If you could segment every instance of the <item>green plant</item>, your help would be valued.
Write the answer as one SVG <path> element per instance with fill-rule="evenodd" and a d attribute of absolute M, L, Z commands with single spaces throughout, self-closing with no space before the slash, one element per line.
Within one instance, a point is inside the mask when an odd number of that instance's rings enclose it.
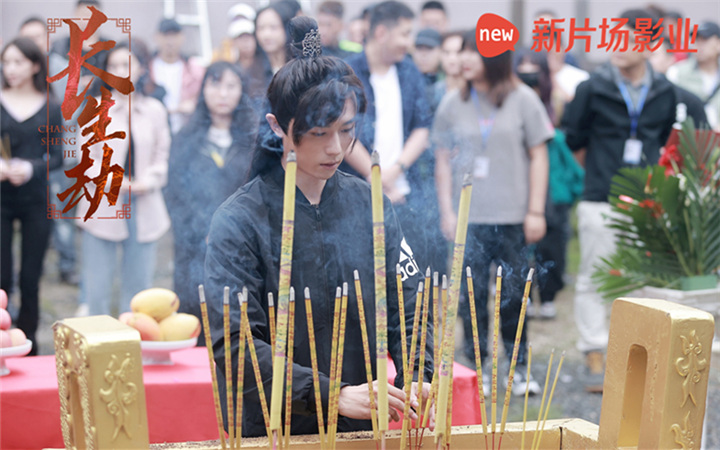
<path fill-rule="evenodd" d="M 679 145 L 668 145 L 657 165 L 641 168 L 623 168 L 613 177 L 609 201 L 612 206 L 611 227 L 617 231 L 617 250 L 596 268 L 593 278 L 600 286 L 599 291 L 607 298 L 612 299 L 644 286 L 674 288 L 678 286 L 682 277 L 713 274 L 720 266 L 720 155 L 717 136 L 709 130 L 696 131 L 690 118 L 683 123 L 679 136 Z"/>

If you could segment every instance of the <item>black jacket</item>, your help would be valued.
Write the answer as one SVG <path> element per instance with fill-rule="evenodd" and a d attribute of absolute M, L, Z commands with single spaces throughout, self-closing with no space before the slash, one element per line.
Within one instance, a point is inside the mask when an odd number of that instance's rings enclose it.
<path fill-rule="evenodd" d="M 561 126 L 565 131 L 567 144 L 574 151 L 585 148 L 587 151 L 585 159 L 585 187 L 583 199 L 587 201 L 607 202 L 612 178 L 624 164 L 623 155 L 625 142 L 630 136 L 630 119 L 626 105 L 613 77 L 611 65 L 606 64 L 591 74 L 590 78 L 579 85 L 574 98 L 566 107 Z M 675 119 L 677 99 L 684 99 L 675 86 L 662 75 L 651 71 L 652 82 L 638 123 L 638 137 L 643 143 L 641 165 L 657 164 L 659 158 L 659 150 L 666 142 Z M 706 122 L 704 111 L 693 108 L 691 103 L 688 109 L 689 115 L 694 118 L 696 123 Z"/>
<path fill-rule="evenodd" d="M 335 288 L 348 281 L 349 291 L 342 382 L 357 385 L 367 382 L 352 270 L 359 270 L 362 285 L 372 369 L 375 375 L 375 315 L 371 205 L 370 186 L 362 180 L 339 171 L 327 181 L 319 205 L 311 205 L 300 191 L 296 191 L 295 227 L 291 283 L 296 292 L 292 417 L 292 434 L 318 433 L 303 290 L 310 287 L 324 414 L 327 414 L 327 398 Z M 279 164 L 268 173 L 258 176 L 229 198 L 215 213 L 211 226 L 205 268 L 207 299 L 222 400 L 225 396 L 222 312 L 222 289 L 227 285 L 231 290 L 231 327 L 233 359 L 235 365 L 238 349 L 239 310 L 237 295 L 245 285 L 249 292 L 248 312 L 269 406 L 272 377 L 272 352 L 269 335 L 267 295 L 271 291 L 277 300 L 281 243 L 284 172 Z M 388 314 L 388 348 L 396 367 L 401 368 L 401 345 L 395 268 L 398 261 L 404 268 L 405 325 L 410 339 L 417 286 L 422 277 L 403 242 L 402 232 L 389 200 L 385 198 L 385 220 Z M 245 354 L 243 436 L 264 436 L 265 428 L 249 354 Z M 370 428 L 370 422 L 340 417 L 338 432 Z M 428 339 L 425 372 L 429 379 L 432 373 L 432 339 Z M 402 387 L 402 369 L 394 382 Z"/>

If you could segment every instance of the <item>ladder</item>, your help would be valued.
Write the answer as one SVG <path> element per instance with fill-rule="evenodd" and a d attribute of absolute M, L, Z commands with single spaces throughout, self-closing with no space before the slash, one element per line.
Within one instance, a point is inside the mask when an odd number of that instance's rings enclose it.
<path fill-rule="evenodd" d="M 200 54 L 199 58 L 206 67 L 212 61 L 212 47 L 209 18 L 207 4 L 207 0 L 195 0 L 195 14 L 176 14 L 175 8 L 176 4 L 175 0 L 164 0 L 164 18 L 173 18 L 181 25 L 198 27 L 200 39 Z"/>

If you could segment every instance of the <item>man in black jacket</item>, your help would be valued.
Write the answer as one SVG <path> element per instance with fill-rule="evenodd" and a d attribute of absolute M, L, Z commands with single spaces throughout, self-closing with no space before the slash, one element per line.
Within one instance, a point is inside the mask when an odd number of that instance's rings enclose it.
<path fill-rule="evenodd" d="M 648 61 L 651 51 L 648 47 L 636 50 L 634 35 L 637 19 L 650 18 L 654 24 L 658 20 L 647 10 L 629 10 L 620 16 L 629 20 L 622 30 L 628 31 L 628 46 L 626 51 L 612 53 L 610 62 L 596 70 L 589 79 L 579 85 L 573 100 L 565 109 L 562 125 L 566 132 L 567 143 L 586 170 L 584 196 L 577 209 L 581 259 L 576 283 L 575 318 L 579 333 L 578 349 L 586 353 L 587 368 L 586 389 L 590 392 L 603 392 L 604 354 L 608 338 L 605 304 L 591 280 L 595 265 L 613 253 L 615 248 L 615 232 L 607 226 L 611 208 L 608 199 L 612 178 L 621 167 L 657 164 L 661 149 L 667 140 L 676 116 L 676 107 L 680 97 L 678 91 L 663 75 L 654 72 Z M 688 109 L 697 123 L 705 122 L 704 112 L 700 111 L 693 115 L 693 108 Z"/>

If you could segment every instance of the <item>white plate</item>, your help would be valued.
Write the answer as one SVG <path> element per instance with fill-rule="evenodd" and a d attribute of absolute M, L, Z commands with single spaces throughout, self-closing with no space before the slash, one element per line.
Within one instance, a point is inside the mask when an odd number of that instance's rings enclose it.
<path fill-rule="evenodd" d="M 17 346 L 2 348 L 0 348 L 0 376 L 4 376 L 9 374 L 10 372 L 9 368 L 6 366 L 5 361 L 6 358 L 15 357 L 19 357 L 24 356 L 28 354 L 32 348 L 33 343 L 30 339 L 26 339 L 25 343 Z"/>
<path fill-rule="evenodd" d="M 142 361 L 143 365 L 172 365 L 173 362 L 170 356 L 170 352 L 194 347 L 197 343 L 197 337 L 186 340 L 178 341 L 141 341 Z"/>

